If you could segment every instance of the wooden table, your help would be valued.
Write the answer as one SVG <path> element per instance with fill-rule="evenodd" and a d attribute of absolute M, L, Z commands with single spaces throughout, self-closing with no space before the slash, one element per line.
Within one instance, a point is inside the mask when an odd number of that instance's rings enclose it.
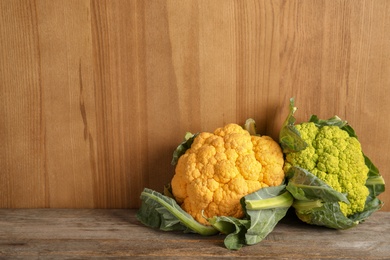
<path fill-rule="evenodd" d="M 360 259 L 390 259 L 390 212 L 377 212 L 369 220 L 355 228 L 343 231 L 311 226 L 301 223 L 291 216 L 282 220 L 268 237 L 257 245 L 245 247 L 238 251 L 230 251 L 223 247 L 224 235 L 205 237 L 195 234 L 188 234 L 155 230 L 144 226 L 138 222 L 135 216 L 136 210 L 62 209 L 0 209 L 0 259 L 51 259 L 55 258 L 78 259 L 83 259 L 91 257 L 114 258 L 138 257 L 155 258 L 159 257 L 172 258 L 220 258 L 225 257 L 268 258 L 294 258 L 323 259 L 327 258 Z"/>

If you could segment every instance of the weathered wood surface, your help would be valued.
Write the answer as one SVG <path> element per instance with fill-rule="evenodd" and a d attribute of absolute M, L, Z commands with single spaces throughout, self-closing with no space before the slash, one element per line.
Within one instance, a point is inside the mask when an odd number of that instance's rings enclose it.
<path fill-rule="evenodd" d="M 294 218 L 289 217 L 281 221 L 268 237 L 256 245 L 245 247 L 238 251 L 230 251 L 223 247 L 224 236 L 220 235 L 205 237 L 195 234 L 189 234 L 159 231 L 144 226 L 138 222 L 135 216 L 136 210 L 101 210 L 41 209 L 1 209 L 0 214 L 0 258 L 21 259 L 49 259 L 58 258 L 77 259 L 91 257 L 145 257 L 186 258 L 230 257 L 261 258 L 288 258 L 327 259 L 331 258 L 344 259 L 388 259 L 390 255 L 390 213 L 384 212 L 377 212 L 367 221 L 353 229 L 341 231 L 311 226 L 299 222 Z"/>
<path fill-rule="evenodd" d="M 390 0 L 264 0 L 259 1 L 223 0 L 184 1 L 180 0 L 0 0 L 0 208 L 135 208 L 139 206 L 139 195 L 144 187 L 160 190 L 172 177 L 171 154 L 186 132 L 211 131 L 224 124 L 233 122 L 242 124 L 249 116 L 254 118 L 261 133 L 276 137 L 286 115 L 289 97 L 296 96 L 299 120 L 307 120 L 312 113 L 326 119 L 336 114 L 354 125 L 366 153 L 377 165 L 389 184 L 390 110 Z M 390 193 L 381 195 L 386 204 L 384 210 L 390 210 Z"/>

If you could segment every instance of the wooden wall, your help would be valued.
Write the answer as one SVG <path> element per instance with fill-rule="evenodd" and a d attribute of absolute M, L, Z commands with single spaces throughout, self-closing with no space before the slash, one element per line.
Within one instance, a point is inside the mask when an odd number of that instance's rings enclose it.
<path fill-rule="evenodd" d="M 213 131 L 216 127 L 232 122 L 241 124 L 250 116 L 256 120 L 261 133 L 277 138 L 279 129 L 288 112 L 289 97 L 296 97 L 298 121 L 306 120 L 313 113 L 325 119 L 336 114 L 349 121 L 358 134 L 365 152 L 379 168 L 386 180 L 390 184 L 390 134 L 390 0 L 299 1 L 295 0 L 237 1 L 223 0 L 183 1 L 152 0 L 148 1 L 122 0 L 101 1 L 95 0 L 1 0 L 0 8 L 0 208 L 135 208 L 139 206 L 139 194 L 144 187 L 160 190 L 172 177 L 171 155 L 186 131 Z M 380 197 L 386 202 L 384 210 L 390 210 L 390 195 L 388 191 Z"/>

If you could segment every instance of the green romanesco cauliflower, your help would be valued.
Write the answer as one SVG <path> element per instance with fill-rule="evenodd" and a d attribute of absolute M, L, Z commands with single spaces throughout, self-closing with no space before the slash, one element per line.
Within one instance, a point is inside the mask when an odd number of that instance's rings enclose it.
<path fill-rule="evenodd" d="M 313 122 L 307 122 L 296 125 L 296 129 L 300 132 L 301 137 L 307 144 L 307 148 L 298 152 L 290 153 L 286 154 L 285 171 L 286 173 L 291 166 L 297 166 L 308 170 L 337 191 L 346 194 L 350 204 L 340 202 L 340 207 L 343 214 L 347 217 L 364 210 L 366 199 L 369 194 L 369 190 L 365 185 L 367 178 L 368 171 L 359 141 L 354 137 L 350 137 L 348 133 L 337 126 L 324 126 L 320 128 L 316 126 Z"/>

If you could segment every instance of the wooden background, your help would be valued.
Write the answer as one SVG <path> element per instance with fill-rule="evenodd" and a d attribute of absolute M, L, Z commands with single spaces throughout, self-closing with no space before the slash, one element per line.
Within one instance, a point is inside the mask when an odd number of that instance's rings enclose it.
<path fill-rule="evenodd" d="M 144 187 L 160 190 L 172 177 L 171 155 L 186 131 L 210 131 L 229 122 L 242 123 L 250 116 L 256 120 L 261 133 L 277 138 L 279 129 L 288 112 L 288 99 L 295 96 L 298 121 L 307 120 L 311 113 L 325 119 L 336 114 L 349 121 L 359 136 L 364 150 L 377 166 L 389 184 L 390 110 L 390 0 L 297 1 L 291 0 L 246 1 L 206 0 L 202 1 L 68 0 L 0 0 L 0 208 L 138 208 L 139 194 Z M 386 203 L 384 210 L 390 211 L 390 192 L 380 196 Z"/>

